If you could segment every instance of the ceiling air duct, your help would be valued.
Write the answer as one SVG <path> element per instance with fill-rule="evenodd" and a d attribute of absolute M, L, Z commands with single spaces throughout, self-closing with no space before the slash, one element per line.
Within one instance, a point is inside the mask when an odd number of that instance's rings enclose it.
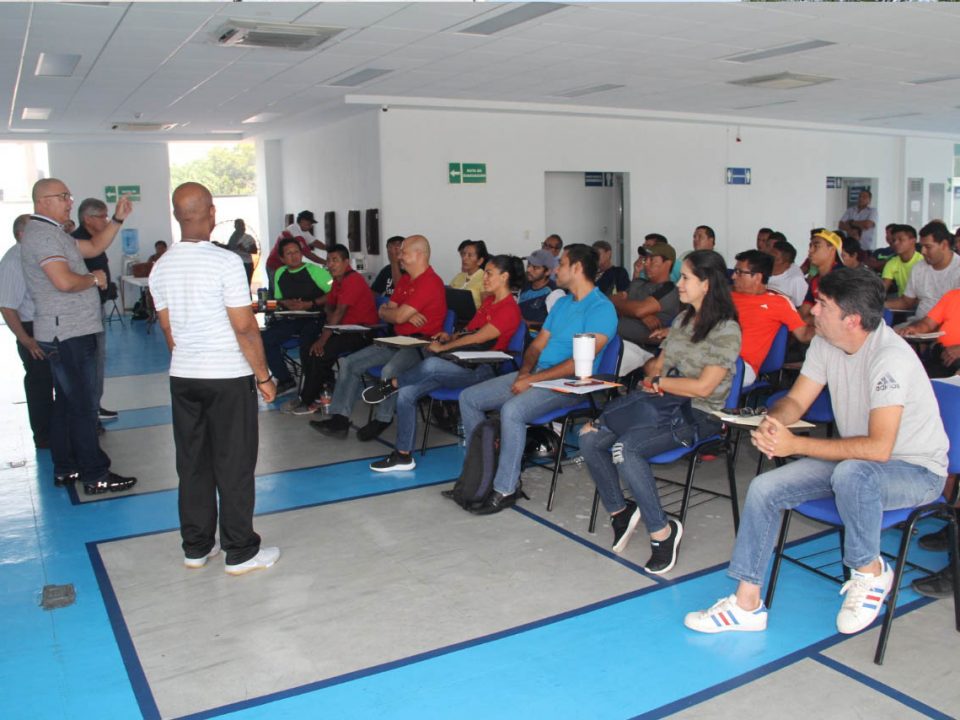
<path fill-rule="evenodd" d="M 341 32 L 345 28 L 289 24 L 285 23 L 270 23 L 231 19 L 220 26 L 212 36 L 215 43 L 221 46 L 247 48 L 264 48 L 295 51 L 303 51 L 315 49 Z"/>

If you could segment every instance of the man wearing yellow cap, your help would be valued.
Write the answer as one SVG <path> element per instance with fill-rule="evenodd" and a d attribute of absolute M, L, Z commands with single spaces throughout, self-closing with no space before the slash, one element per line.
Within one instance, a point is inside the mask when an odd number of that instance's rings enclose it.
<path fill-rule="evenodd" d="M 799 311 L 805 322 L 812 325 L 812 317 L 811 312 L 819 294 L 819 286 L 822 278 L 835 268 L 841 266 L 840 257 L 842 246 L 842 240 L 838 234 L 826 229 L 818 229 L 812 232 L 808 253 L 811 268 L 811 272 L 816 269 L 815 275 L 810 279 L 808 292 Z"/>

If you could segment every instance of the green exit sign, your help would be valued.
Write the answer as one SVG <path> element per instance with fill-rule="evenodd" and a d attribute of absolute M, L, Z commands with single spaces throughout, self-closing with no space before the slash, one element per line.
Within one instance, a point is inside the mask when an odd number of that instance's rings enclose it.
<path fill-rule="evenodd" d="M 450 184 L 471 184 L 486 183 L 487 179 L 487 167 L 485 163 L 448 163 L 448 175 Z"/>

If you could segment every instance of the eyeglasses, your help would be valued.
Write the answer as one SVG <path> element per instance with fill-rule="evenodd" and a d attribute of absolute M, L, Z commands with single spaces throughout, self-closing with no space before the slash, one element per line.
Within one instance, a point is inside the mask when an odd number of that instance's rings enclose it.
<path fill-rule="evenodd" d="M 60 198 L 63 202 L 73 201 L 73 196 L 68 192 L 64 192 L 62 193 L 52 194 L 41 196 L 44 198 Z"/>
<path fill-rule="evenodd" d="M 738 276 L 747 275 L 751 275 L 756 274 L 754 271 L 735 268 L 733 272 Z"/>
<path fill-rule="evenodd" d="M 557 245 L 554 245 L 546 242 L 542 244 L 542 248 L 544 249 L 553 250 L 559 250 L 561 246 Z"/>

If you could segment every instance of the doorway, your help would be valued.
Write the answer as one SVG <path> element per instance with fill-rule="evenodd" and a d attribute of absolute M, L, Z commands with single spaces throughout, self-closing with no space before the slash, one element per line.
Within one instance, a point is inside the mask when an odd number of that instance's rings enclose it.
<path fill-rule="evenodd" d="M 614 265 L 623 265 L 623 259 L 630 256 L 628 191 L 629 173 L 615 172 L 589 171 L 585 172 L 545 172 L 545 198 L 546 232 L 560 235 L 565 245 L 580 243 L 591 245 L 600 239 L 611 243 Z"/>
<path fill-rule="evenodd" d="M 869 191 L 872 197 L 870 207 L 876 208 L 878 179 L 869 177 L 858 177 L 826 176 L 826 195 L 824 227 L 830 229 L 837 229 L 841 219 L 848 208 L 856 206 L 859 195 L 862 189 Z M 864 244 L 864 249 L 875 249 L 880 247 L 877 242 L 883 243 L 883 235 L 882 228 L 875 227 L 872 236 L 872 240 Z"/>

